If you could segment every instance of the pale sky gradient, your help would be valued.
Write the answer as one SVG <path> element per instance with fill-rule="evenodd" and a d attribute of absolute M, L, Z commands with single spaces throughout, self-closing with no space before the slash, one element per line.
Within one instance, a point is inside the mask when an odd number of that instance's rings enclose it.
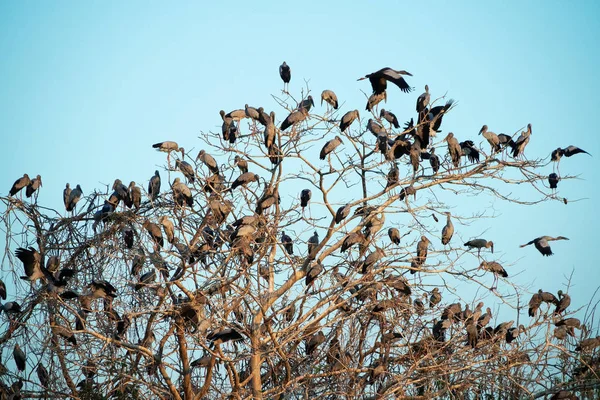
<path fill-rule="evenodd" d="M 276 110 L 278 122 L 286 116 L 269 95 L 279 94 L 282 84 L 277 71 L 283 59 L 292 67 L 291 91 L 299 97 L 306 78 L 316 98 L 323 88 L 335 90 L 346 109 L 363 109 L 369 85 L 356 79 L 385 66 L 412 72 L 409 82 L 416 90 L 408 96 L 391 87 L 386 107 L 394 110 L 402 122 L 414 115 L 414 102 L 427 82 L 434 98 L 446 93 L 460 103 L 444 121 L 444 132 L 453 131 L 462 139 L 483 140 L 476 135 L 484 123 L 496 132 L 512 133 L 532 122 L 533 134 L 527 152 L 530 158 L 547 157 L 554 148 L 576 144 L 595 156 L 579 155 L 561 162 L 561 173 L 579 175 L 580 179 L 559 184 L 560 195 L 579 202 L 549 202 L 533 207 L 516 207 L 494 203 L 501 217 L 459 234 L 466 240 L 494 225 L 485 235 L 493 239 L 504 260 L 516 262 L 519 282 L 557 292 L 574 269 L 571 294 L 575 308 L 583 306 L 600 282 L 595 252 L 600 221 L 596 207 L 600 183 L 595 167 L 600 151 L 595 124 L 600 83 L 600 2 L 527 1 L 490 2 L 460 1 L 364 3 L 353 5 L 346 1 L 286 2 L 183 2 L 172 3 L 139 1 L 37 2 L 0 2 L 0 130 L 5 148 L 0 161 L 0 186 L 6 192 L 22 173 L 42 174 L 44 185 L 39 196 L 39 203 L 62 210 L 62 191 L 66 182 L 82 185 L 85 194 L 118 177 L 127 183 L 133 179 L 144 187 L 158 165 L 164 164 L 164 156 L 149 147 L 157 141 L 174 140 L 187 148 L 200 149 L 199 131 L 220 130 L 219 109 L 231 110 L 249 104 Z M 544 258 L 533 248 L 521 249 L 517 246 L 541 235 L 566 236 L 572 240 L 554 244 L 555 257 Z M 473 198 L 462 198 L 455 205 L 476 210 L 488 206 Z"/>

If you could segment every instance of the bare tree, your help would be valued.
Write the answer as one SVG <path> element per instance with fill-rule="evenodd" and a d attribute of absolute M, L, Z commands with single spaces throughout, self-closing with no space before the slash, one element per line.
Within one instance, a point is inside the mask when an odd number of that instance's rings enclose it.
<path fill-rule="evenodd" d="M 1 277 L 6 284 L 0 340 L 3 358 L 1 398 L 8 398 L 147 399 L 290 398 L 505 399 L 571 396 L 598 398 L 598 363 L 594 298 L 586 311 L 569 308 L 567 291 L 558 295 L 530 289 L 519 282 L 517 262 L 496 257 L 492 240 L 474 238 L 463 245 L 461 231 L 467 227 L 484 232 L 495 211 L 484 206 L 467 214 L 455 211 L 459 196 L 486 196 L 526 207 L 546 201 L 568 202 L 547 185 L 548 176 L 541 173 L 547 161 L 529 156 L 526 147 L 532 127 L 503 136 L 484 130 L 492 149 L 468 136 L 452 135 L 442 119 L 457 105 L 452 99 L 419 97 L 418 113 L 402 128 L 395 127 L 393 113 L 377 112 L 377 103 L 388 96 L 376 88 L 367 105 L 373 111 L 367 124 L 357 110 L 346 112 L 342 101 L 327 91 L 328 110 L 317 114 L 308 87 L 297 100 L 287 93 L 275 98 L 283 119 L 252 106 L 222 114 L 222 131 L 207 132 L 184 146 L 202 149 L 195 158 L 172 141 L 153 146 L 167 153 L 167 166 L 153 175 L 150 185 L 125 185 L 119 180 L 108 190 L 73 195 L 65 192 L 65 205 L 72 211 L 56 210 L 12 196 L 2 198 L 6 243 L 3 264 L 14 266 Z M 13 357 L 26 364 L 22 371 L 14 367 Z M 583 320 L 571 317 L 578 310 Z M 394 90 L 392 96 L 408 96 Z"/>

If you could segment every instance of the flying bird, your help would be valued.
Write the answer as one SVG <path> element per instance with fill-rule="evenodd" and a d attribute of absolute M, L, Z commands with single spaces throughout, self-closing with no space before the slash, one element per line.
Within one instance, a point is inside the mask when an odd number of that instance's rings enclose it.
<path fill-rule="evenodd" d="M 537 250 L 544 256 L 549 256 L 553 255 L 553 253 L 548 242 L 550 241 L 563 240 L 569 240 L 568 238 L 561 236 L 555 237 L 547 236 L 543 236 L 535 239 L 527 243 L 519 246 L 522 248 L 534 244 Z"/>
<path fill-rule="evenodd" d="M 362 78 L 357 79 L 360 80 L 369 79 L 374 93 L 379 94 L 383 93 L 387 88 L 387 82 L 389 81 L 393 83 L 405 93 L 409 93 L 412 89 L 402 76 L 412 76 L 412 74 L 403 70 L 396 70 L 386 67 L 374 72 L 366 75 Z"/>

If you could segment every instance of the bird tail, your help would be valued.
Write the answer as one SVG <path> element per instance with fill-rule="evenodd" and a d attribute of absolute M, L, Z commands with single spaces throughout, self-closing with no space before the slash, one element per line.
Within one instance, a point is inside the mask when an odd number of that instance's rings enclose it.
<path fill-rule="evenodd" d="M 153 144 L 152 147 L 155 148 L 160 148 L 162 144 L 163 143 L 155 143 L 157 144 Z"/>

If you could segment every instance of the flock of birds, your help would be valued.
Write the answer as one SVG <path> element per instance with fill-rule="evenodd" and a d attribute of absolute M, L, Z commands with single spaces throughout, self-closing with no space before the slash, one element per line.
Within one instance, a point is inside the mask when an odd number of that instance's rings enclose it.
<path fill-rule="evenodd" d="M 387 180 L 386 191 L 396 186 L 399 181 L 398 159 L 407 156 L 416 174 L 423 160 L 428 160 L 435 175 L 442 164 L 429 139 L 439 133 L 444 115 L 453 106 L 453 99 L 440 106 L 432 106 L 428 85 L 416 102 L 417 124 L 412 119 L 406 123 L 403 133 L 392 139 L 383 124 L 387 123 L 394 128 L 400 127 L 397 117 L 390 111 L 381 108 L 378 119 L 368 119 L 367 128 L 376 138 L 377 148 L 392 164 Z M 24 275 L 20 278 L 33 283 L 41 279 L 54 288 L 62 288 L 61 297 L 67 300 L 78 299 L 81 305 L 77 329 L 82 329 L 93 300 L 103 299 L 108 312 L 118 290 L 108 281 L 96 280 L 87 285 L 85 295 L 64 289 L 76 271 L 68 268 L 59 269 L 60 262 L 55 255 L 44 262 L 44 256 L 33 247 L 16 249 L 15 256 L 23 263 Z M 207 205 L 211 219 L 204 232 L 210 239 L 201 248 L 187 251 L 188 255 L 202 257 L 210 247 L 217 248 L 218 226 L 225 222 L 234 205 L 224 195 L 259 182 L 263 178 L 249 170 L 249 162 L 238 155 L 233 160 L 241 174 L 228 186 L 216 159 L 202 149 L 195 158 L 212 174 L 203 181 L 202 189 L 209 194 Z M 501 323 L 494 328 L 487 326 L 492 317 L 490 308 L 484 314 L 482 302 L 473 310 L 463 309 L 459 302 L 445 308 L 440 319 L 433 328 L 434 338 L 443 340 L 444 331 L 457 322 L 463 323 L 467 334 L 467 343 L 474 348 L 481 339 L 503 336 L 508 344 L 526 330 L 524 326 L 512 327 L 513 321 Z M 265 192 L 257 201 L 254 215 L 245 216 L 228 225 L 222 243 L 228 241 L 232 249 L 237 249 L 249 265 L 253 262 L 252 238 L 264 224 L 264 212 L 280 201 L 278 192 L 264 180 Z M 251 107 L 246 104 L 245 108 L 226 113 L 221 111 L 223 140 L 234 144 L 239 136 L 239 122 L 246 117 L 264 126 L 264 144 L 270 161 L 277 166 L 284 156 L 276 141 L 277 131 L 274 112 L 266 113 L 264 109 Z M 185 160 L 185 149 L 172 140 L 153 144 L 155 149 L 166 153 L 169 167 L 171 154 L 181 152 L 174 166 L 184 175 L 187 184 L 177 177 L 170 185 L 173 201 L 179 207 L 194 207 L 194 194 L 188 185 L 195 183 L 198 178 L 195 167 Z M 101 222 L 107 222 L 120 203 L 137 212 L 142 205 L 142 190 L 132 181 L 127 187 L 117 178 L 112 186 L 113 192 L 94 215 L 94 228 Z M 372 91 L 365 109 L 374 113 L 374 107 L 387 98 L 387 84 L 392 83 L 405 93 L 413 91 L 404 78 L 412 75 L 406 71 L 383 68 L 358 80 L 370 80 Z M 344 252 L 355 246 L 364 250 L 384 224 L 384 218 L 375 207 L 363 206 L 354 212 L 362 218 L 363 229 L 349 234 L 344 238 L 340 251 Z M 508 149 L 513 158 L 522 157 L 532 133 L 533 128 L 529 125 L 515 140 L 511 135 L 493 133 L 485 124 L 479 132 L 489 143 L 492 155 Z M 173 223 L 164 215 L 155 223 L 146 219 L 142 225 L 157 250 L 165 245 L 164 239 L 178 247 L 182 246 L 175 236 Z M 480 152 L 471 140 L 460 142 L 451 131 L 445 138 L 452 167 L 459 168 L 463 156 L 473 163 L 480 161 Z M 555 306 L 554 315 L 561 317 L 571 302 L 569 295 L 559 290 L 557 297 L 540 289 L 529 301 L 529 317 L 535 317 L 542 304 L 546 302 Z M 315 103 L 310 94 L 280 123 L 279 130 L 283 132 L 305 121 Z M 41 175 L 31 179 L 25 174 L 15 181 L 8 196 L 16 196 L 23 188 L 28 199 L 42 187 Z M 558 340 L 574 335 L 574 329 L 581 329 L 581 322 L 575 318 L 558 318 L 554 335 Z M 426 261 L 430 240 L 423 235 L 417 245 L 416 254 L 411 263 L 410 271 L 413 275 L 422 269 Z M 134 262 L 132 274 L 140 278 L 134 290 L 139 290 L 157 279 L 155 270 L 141 274 L 144 263 L 143 252 Z M 63 195 L 65 209 L 73 214 L 84 192 L 79 184 L 72 190 L 67 182 Z M 553 255 L 549 241 L 569 240 L 565 237 L 541 236 L 521 246 L 534 245 L 543 256 Z M 382 249 L 377 248 L 357 264 L 364 274 L 386 255 Z M 243 339 L 242 335 L 234 329 L 229 328 L 209 334 L 212 343 Z M 156 170 L 148 184 L 147 194 L 150 202 L 158 201 L 161 189 L 161 175 Z M 509 276 L 502 265 L 494 261 L 482 261 L 478 268 L 493 273 L 495 285 L 498 278 Z M 493 242 L 478 237 L 463 244 L 470 249 L 477 249 L 478 258 L 483 249 L 495 250 Z M 560 158 L 586 152 L 574 145 L 552 151 L 551 160 L 559 163 Z M 323 146 L 319 156 L 323 161 L 345 142 L 337 135 Z M 358 109 L 344 114 L 339 121 L 339 129 L 342 134 L 360 117 Z M 447 222 L 442 231 L 441 243 L 447 246 L 455 233 L 450 213 L 446 213 Z M 71 328 L 53 324 L 52 330 L 75 346 L 76 339 Z M 320 101 L 337 111 L 340 104 L 334 91 L 324 90 Z M 318 231 L 306 241 L 308 256 L 314 259 L 320 243 Z M 319 263 L 313 263 L 306 275 L 306 290 L 323 270 Z M 17 343 L 12 351 L 19 371 L 25 370 L 26 356 Z M 278 69 L 286 91 L 291 79 L 291 68 L 284 62 Z M 21 312 L 20 304 L 13 301 L 1 304 L 0 309 L 12 316 Z M 586 351 L 600 345 L 600 337 L 582 340 L 576 350 Z M 281 244 L 288 254 L 294 254 L 294 241 L 285 232 L 281 232 Z M 320 331 L 308 341 L 307 352 L 311 352 L 326 340 Z M 350 215 L 351 205 L 347 204 L 338 209 L 334 219 L 338 225 Z M 411 293 L 407 280 L 397 276 L 392 284 L 403 293 Z M 300 205 L 303 211 L 310 203 L 312 194 L 309 188 L 300 192 Z M 129 322 L 116 315 L 117 327 L 116 338 L 122 338 Z M 398 228 L 389 228 L 388 233 L 390 241 L 397 245 L 401 238 Z M 437 288 L 430 293 L 429 303 L 431 307 L 441 302 L 441 294 Z M 401 190 L 398 199 L 417 194 L 415 188 L 410 186 Z M 128 248 L 132 248 L 134 236 L 132 230 L 126 230 L 125 239 Z M 548 177 L 551 188 L 555 189 L 560 177 L 555 172 Z M 40 363 L 37 370 L 41 381 L 47 381 L 48 373 Z M 0 280 L 0 297 L 6 301 L 7 293 L 5 283 Z M 424 307 L 422 300 L 416 299 L 415 307 Z"/>

